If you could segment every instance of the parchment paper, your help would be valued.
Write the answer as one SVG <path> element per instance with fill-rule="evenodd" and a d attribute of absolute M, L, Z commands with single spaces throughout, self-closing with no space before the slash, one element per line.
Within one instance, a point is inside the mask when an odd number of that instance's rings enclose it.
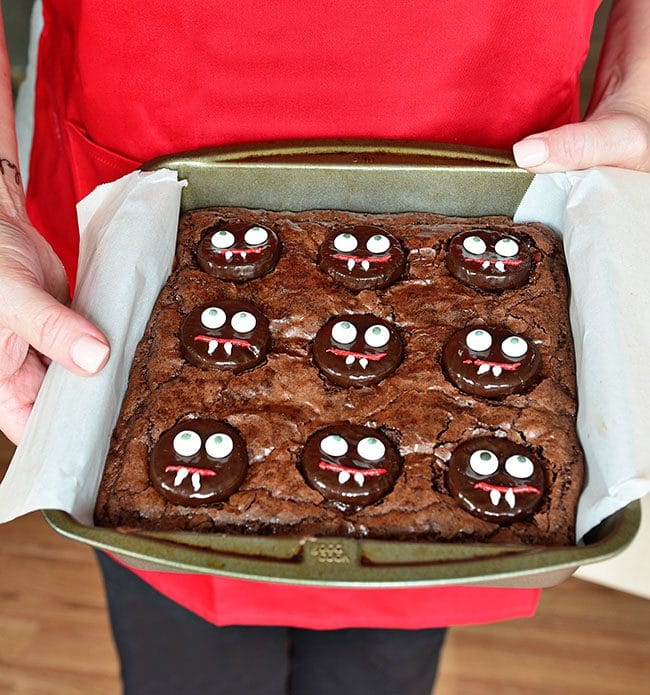
<path fill-rule="evenodd" d="M 541 221 L 553 227 L 563 238 L 572 286 L 571 321 L 576 348 L 579 397 L 578 431 L 588 460 L 588 481 L 578 509 L 578 538 L 610 514 L 650 491 L 650 428 L 645 421 L 644 398 L 650 398 L 650 283 L 647 272 L 650 244 L 650 174 L 603 168 L 586 172 L 536 176 L 517 213 L 517 221 Z M 50 367 L 25 434 L 0 489 L 0 523 L 37 509 L 63 509 L 82 523 L 91 523 L 94 503 L 111 434 L 126 386 L 131 360 L 159 291 L 169 273 L 174 250 L 181 186 L 174 173 L 165 170 L 153 173 L 135 173 L 99 188 L 79 204 L 81 237 L 80 279 L 73 307 L 97 323 L 106 333 L 112 344 L 111 360 L 101 375 L 89 378 L 75 377 L 56 365 Z"/>

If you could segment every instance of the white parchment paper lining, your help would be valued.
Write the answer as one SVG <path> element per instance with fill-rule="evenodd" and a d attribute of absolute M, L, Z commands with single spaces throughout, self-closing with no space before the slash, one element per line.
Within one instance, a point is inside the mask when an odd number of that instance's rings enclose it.
<path fill-rule="evenodd" d="M 571 280 L 571 321 L 576 349 L 579 402 L 578 430 L 588 463 L 587 483 L 578 508 L 578 539 L 607 516 L 650 491 L 650 427 L 647 423 L 644 399 L 650 398 L 650 174 L 605 168 L 567 174 L 537 175 L 521 203 L 515 220 L 547 223 L 562 236 Z M 60 509 L 71 513 L 80 523 L 90 524 L 97 491 L 112 432 L 127 383 L 130 364 L 156 298 L 169 273 L 173 257 L 182 184 L 173 172 L 163 170 L 150 173 L 137 172 L 98 188 L 78 205 L 81 239 L 79 282 L 73 306 L 103 329 L 113 345 L 110 361 L 101 374 L 90 378 L 75 377 L 56 365 L 50 367 L 24 436 L 0 488 L 0 523 L 37 509 Z"/>

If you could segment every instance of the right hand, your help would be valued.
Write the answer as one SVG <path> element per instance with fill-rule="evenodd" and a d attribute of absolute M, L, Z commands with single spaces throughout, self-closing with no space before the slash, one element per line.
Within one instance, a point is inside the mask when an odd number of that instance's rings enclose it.
<path fill-rule="evenodd" d="M 110 349 L 107 338 L 91 323 L 64 305 L 69 297 L 66 274 L 60 261 L 50 246 L 23 216 L 14 217 L 4 216 L 0 218 L 0 369 L 0 428 L 10 440 L 17 444 L 21 437 L 50 360 L 54 360 L 77 375 L 91 375 L 101 370 L 109 358 Z"/>

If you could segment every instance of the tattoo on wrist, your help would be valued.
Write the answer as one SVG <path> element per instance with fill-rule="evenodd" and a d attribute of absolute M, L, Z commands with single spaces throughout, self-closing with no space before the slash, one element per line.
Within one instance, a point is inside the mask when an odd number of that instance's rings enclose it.
<path fill-rule="evenodd" d="M 21 177 L 20 173 L 16 164 L 5 158 L 0 158 L 0 174 L 4 177 L 7 175 L 13 175 L 16 184 L 19 185 L 21 184 Z"/>

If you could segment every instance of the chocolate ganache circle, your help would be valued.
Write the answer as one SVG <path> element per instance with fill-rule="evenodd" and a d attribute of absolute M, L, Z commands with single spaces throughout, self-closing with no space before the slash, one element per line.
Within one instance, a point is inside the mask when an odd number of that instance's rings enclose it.
<path fill-rule="evenodd" d="M 471 230 L 454 235 L 449 241 L 446 257 L 446 265 L 451 274 L 462 282 L 472 287 L 490 291 L 510 289 L 520 287 L 528 282 L 532 266 L 532 256 L 528 243 L 516 235 L 487 228 Z"/>
<path fill-rule="evenodd" d="M 162 433 L 151 452 L 149 464 L 151 482 L 157 491 L 174 504 L 189 506 L 209 505 L 224 500 L 239 488 L 245 477 L 248 467 L 248 457 L 245 444 L 239 433 L 226 422 L 209 419 L 198 418 L 184 420 Z"/>
<path fill-rule="evenodd" d="M 231 370 L 238 373 L 255 368 L 265 360 L 271 344 L 268 321 L 255 304 L 242 300 L 216 299 L 193 309 L 185 318 L 180 329 L 180 345 L 182 354 L 192 364 L 202 369 Z"/>
<path fill-rule="evenodd" d="M 471 326 L 456 331 L 445 343 L 442 354 L 442 368 L 446 378 L 462 391 L 470 395 L 491 398 L 499 398 L 524 391 L 532 385 L 539 373 L 541 364 L 541 358 L 535 345 L 524 337 L 516 334 L 506 328 L 491 326 Z"/>
<path fill-rule="evenodd" d="M 197 261 L 202 270 L 218 279 L 240 283 L 261 277 L 272 270 L 277 263 L 281 252 L 281 243 L 276 231 L 262 225 L 246 223 L 224 223 L 210 229 L 200 242 L 197 251 Z"/>
<path fill-rule="evenodd" d="M 345 513 L 351 513 L 378 501 L 391 491 L 400 473 L 401 459 L 395 446 L 380 430 L 346 423 L 324 427 L 312 434 L 303 447 L 300 460 L 301 471 L 308 485 L 315 489 L 336 508 Z"/>
<path fill-rule="evenodd" d="M 462 508 L 483 520 L 501 525 L 506 525 L 530 516 L 540 504 L 546 489 L 544 470 L 541 464 L 529 450 L 504 438 L 492 437 L 480 437 L 462 442 L 453 452 L 447 474 L 447 484 L 450 492 Z"/>
<path fill-rule="evenodd" d="M 406 254 L 399 240 L 387 231 L 377 226 L 359 225 L 335 231 L 328 235 L 322 243 L 319 250 L 318 263 L 321 270 L 329 275 L 335 283 L 356 292 L 364 290 L 385 288 L 397 281 L 404 271 L 406 260 Z"/>
<path fill-rule="evenodd" d="M 313 344 L 313 359 L 322 374 L 335 384 L 345 387 L 360 387 L 378 383 L 396 370 L 402 360 L 403 346 L 401 338 L 395 326 L 371 314 L 352 314 L 333 317 L 324 324 L 318 332 Z"/>

